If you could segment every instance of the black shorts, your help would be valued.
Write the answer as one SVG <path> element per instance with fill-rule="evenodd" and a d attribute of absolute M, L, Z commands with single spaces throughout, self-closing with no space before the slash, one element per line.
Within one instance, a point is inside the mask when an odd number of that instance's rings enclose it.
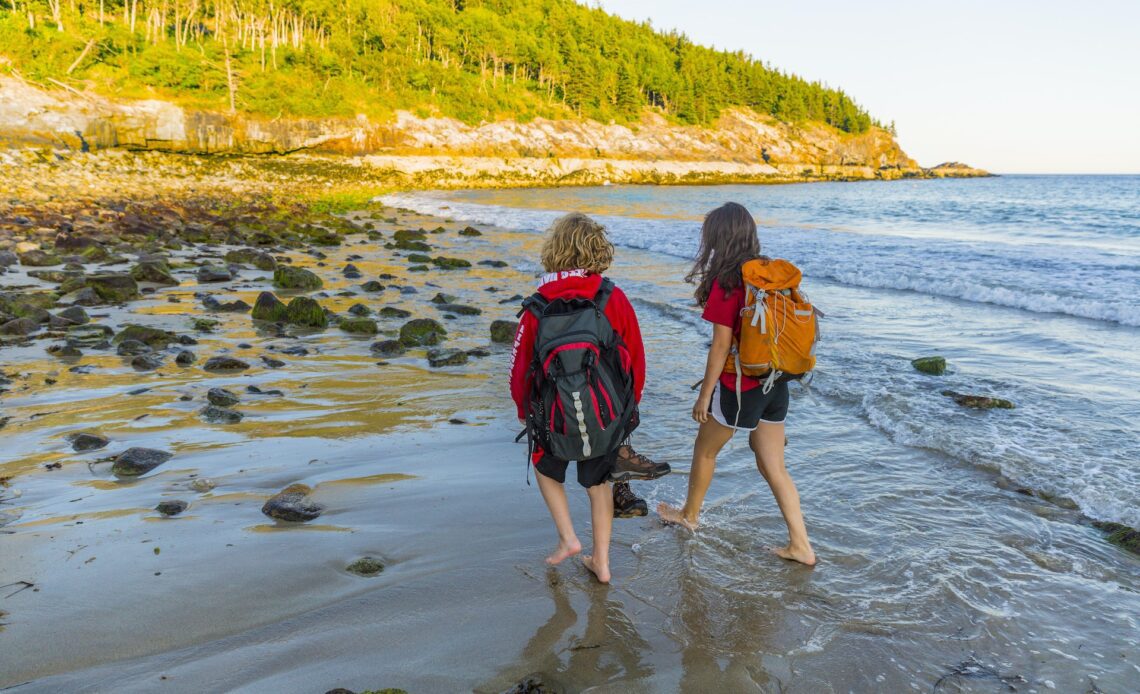
<path fill-rule="evenodd" d="M 781 424 L 785 420 L 789 405 L 789 391 L 787 382 L 776 383 L 766 395 L 763 391 L 763 386 L 741 392 L 739 400 L 739 409 L 737 393 L 731 389 L 725 388 L 718 382 L 715 387 L 709 411 L 717 422 L 724 426 L 744 431 L 754 431 L 760 423 L 773 424 Z"/>
<path fill-rule="evenodd" d="M 613 456 L 605 456 L 577 462 L 577 477 L 580 485 L 587 488 L 595 486 L 606 482 L 613 466 Z M 569 462 L 555 458 L 547 453 L 534 466 L 539 473 L 560 483 L 565 483 L 566 472 Z"/>

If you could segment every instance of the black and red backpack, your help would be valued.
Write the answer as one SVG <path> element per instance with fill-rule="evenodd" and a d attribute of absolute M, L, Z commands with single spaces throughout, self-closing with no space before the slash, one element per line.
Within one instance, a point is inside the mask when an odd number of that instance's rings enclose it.
<path fill-rule="evenodd" d="M 637 407 L 632 374 L 621 354 L 623 342 L 605 315 L 605 307 L 615 287 L 610 280 L 604 278 L 595 298 L 558 298 L 550 300 L 537 293 L 526 299 L 519 315 L 529 310 L 537 319 L 533 361 L 529 373 L 531 386 L 525 430 L 532 453 L 536 444 L 549 454 L 561 460 L 575 461 L 612 456 L 637 423 Z"/>

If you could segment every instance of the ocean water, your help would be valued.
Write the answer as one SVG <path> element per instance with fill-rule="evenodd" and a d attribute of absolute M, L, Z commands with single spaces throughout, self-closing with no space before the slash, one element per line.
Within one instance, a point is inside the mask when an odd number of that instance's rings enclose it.
<path fill-rule="evenodd" d="M 697 246 L 702 214 L 729 199 L 746 205 L 757 219 L 764 253 L 792 260 L 805 271 L 804 287 L 826 314 L 815 393 L 900 446 L 924 449 L 967 465 L 996 471 L 1020 488 L 1078 508 L 1090 518 L 1140 527 L 1140 242 L 1140 176 L 1007 176 L 988 179 L 758 186 L 668 187 L 618 186 L 561 189 L 411 193 L 385 197 L 385 203 L 452 218 L 539 233 L 564 211 L 581 210 L 602 219 L 617 246 L 648 251 L 667 267 L 645 282 L 627 270 L 636 307 L 653 317 L 646 331 L 683 325 L 692 337 L 680 336 L 695 362 L 706 331 L 681 278 Z M 970 413 L 938 394 L 943 389 L 1007 397 L 1018 405 L 1014 412 Z M 910 358 L 933 354 L 946 355 L 950 370 L 942 379 L 921 375 L 909 367 Z M 678 370 L 666 351 L 659 374 Z M 616 275 L 623 275 L 620 250 Z"/>

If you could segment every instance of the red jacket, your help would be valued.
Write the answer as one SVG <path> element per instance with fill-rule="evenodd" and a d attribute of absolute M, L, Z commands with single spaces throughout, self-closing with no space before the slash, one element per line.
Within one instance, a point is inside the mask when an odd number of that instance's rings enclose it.
<path fill-rule="evenodd" d="M 645 355 L 640 331 L 635 311 L 623 291 L 615 287 L 606 305 L 605 314 L 614 329 L 624 342 L 623 361 L 629 365 L 633 375 L 636 402 L 640 402 L 645 378 Z M 528 376 L 533 357 L 537 318 L 528 310 L 523 315 L 516 332 L 510 368 L 510 391 L 517 408 L 519 418 L 524 419 L 531 386 Z M 558 298 L 594 298 L 601 284 L 603 276 L 582 270 L 571 270 L 544 275 L 537 290 L 545 299 L 552 300 Z"/>

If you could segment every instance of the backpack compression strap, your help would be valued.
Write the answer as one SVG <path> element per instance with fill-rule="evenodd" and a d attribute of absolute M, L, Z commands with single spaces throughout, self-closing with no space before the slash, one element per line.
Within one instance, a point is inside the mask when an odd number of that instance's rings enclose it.
<path fill-rule="evenodd" d="M 544 297 L 540 293 L 536 292 L 522 302 L 521 308 L 516 315 L 517 318 L 521 318 L 523 314 L 529 310 L 537 318 L 541 319 L 545 310 L 550 302 Z"/>
<path fill-rule="evenodd" d="M 604 312 L 609 299 L 612 294 L 615 287 L 614 283 L 607 278 L 603 278 L 602 282 L 594 299 L 594 302 L 598 310 Z"/>

